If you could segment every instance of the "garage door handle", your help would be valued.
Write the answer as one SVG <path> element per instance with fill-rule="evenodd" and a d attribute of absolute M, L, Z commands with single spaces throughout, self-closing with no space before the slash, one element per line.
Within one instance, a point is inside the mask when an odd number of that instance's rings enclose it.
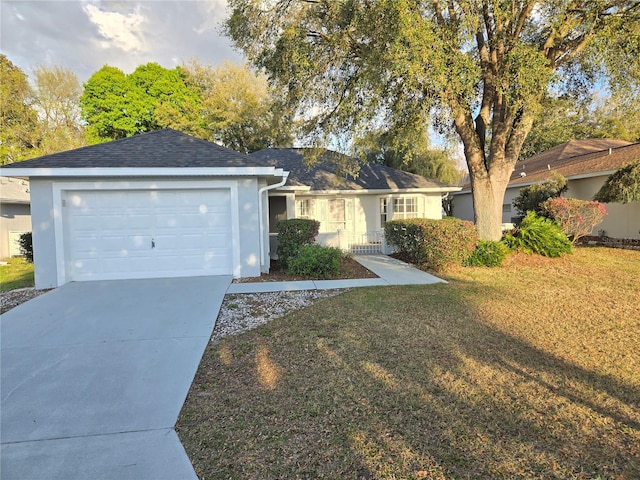
<path fill-rule="evenodd" d="M 151 241 L 151 248 L 154 249 L 155 247 L 155 242 L 153 238 Z"/>

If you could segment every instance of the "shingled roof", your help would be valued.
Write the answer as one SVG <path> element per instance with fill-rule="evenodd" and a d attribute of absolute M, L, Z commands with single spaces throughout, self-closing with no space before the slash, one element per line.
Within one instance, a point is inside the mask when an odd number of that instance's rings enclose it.
<path fill-rule="evenodd" d="M 307 165 L 304 160 L 306 149 L 286 148 L 268 148 L 253 153 L 248 156 L 259 161 L 265 161 L 275 167 L 290 172 L 286 186 L 307 186 L 313 191 L 342 190 L 394 190 L 417 189 L 436 189 L 446 191 L 459 189 L 434 180 L 374 163 L 363 163 L 340 153 L 329 151 L 319 157 L 315 163 Z M 340 175 L 338 164 L 358 164 L 359 169 L 356 175 Z"/>
<path fill-rule="evenodd" d="M 22 168 L 170 168 L 263 167 L 271 166 L 255 158 L 249 158 L 248 156 L 213 143 L 193 137 L 171 129 L 164 129 L 113 141 L 85 147 L 2 166 L 3 169 Z"/>
<path fill-rule="evenodd" d="M 632 143 L 624 140 L 606 139 L 586 139 L 584 140 L 573 140 L 559 145 L 516 164 L 509 182 L 509 187 L 516 187 L 522 185 L 545 181 L 551 178 L 553 174 L 557 173 L 567 178 L 601 174 L 607 175 L 632 162 L 640 160 L 640 143 Z M 468 183 L 462 187 L 462 192 L 470 190 L 470 184 Z"/>

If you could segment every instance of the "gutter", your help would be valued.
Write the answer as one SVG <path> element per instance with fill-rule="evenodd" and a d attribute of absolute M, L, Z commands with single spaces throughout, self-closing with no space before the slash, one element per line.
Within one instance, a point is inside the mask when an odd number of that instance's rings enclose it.
<path fill-rule="evenodd" d="M 288 179 L 289 172 L 283 172 L 283 177 L 281 181 L 275 184 L 269 185 L 263 187 L 258 190 L 259 198 L 259 230 L 261 265 L 265 265 L 265 256 L 264 233 L 263 206 L 263 194 L 268 191 L 284 186 Z"/>

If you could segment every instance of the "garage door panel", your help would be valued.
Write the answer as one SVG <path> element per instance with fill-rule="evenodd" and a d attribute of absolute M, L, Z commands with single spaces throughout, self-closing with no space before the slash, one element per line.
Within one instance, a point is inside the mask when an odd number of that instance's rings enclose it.
<path fill-rule="evenodd" d="M 168 276 L 231 274 L 233 269 L 231 231 L 230 190 L 212 190 L 103 191 L 67 192 L 64 219 L 67 254 L 68 274 L 71 280 L 90 280 L 120 278 L 139 278 Z"/>

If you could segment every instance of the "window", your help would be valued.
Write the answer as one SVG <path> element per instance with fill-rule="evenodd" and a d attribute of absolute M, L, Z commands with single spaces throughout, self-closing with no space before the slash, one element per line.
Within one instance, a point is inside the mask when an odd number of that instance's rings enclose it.
<path fill-rule="evenodd" d="M 328 202 L 328 214 L 327 231 L 335 231 L 346 228 L 345 213 L 345 199 L 329 199 Z"/>
<path fill-rule="evenodd" d="M 511 204 L 503 204 L 502 209 L 503 213 L 510 213 L 511 211 Z"/>
<path fill-rule="evenodd" d="M 399 198 L 395 198 L 393 201 L 393 219 L 401 219 L 414 218 L 418 217 L 418 203 L 416 197 L 403 197 Z"/>
<path fill-rule="evenodd" d="M 309 199 L 305 199 L 301 200 L 296 200 L 296 218 L 312 218 L 313 214 L 312 201 Z"/>
<path fill-rule="evenodd" d="M 387 219 L 388 209 L 388 199 L 384 198 L 383 198 L 381 199 L 380 200 L 380 210 L 381 228 L 384 228 L 386 224 L 388 217 Z"/>

